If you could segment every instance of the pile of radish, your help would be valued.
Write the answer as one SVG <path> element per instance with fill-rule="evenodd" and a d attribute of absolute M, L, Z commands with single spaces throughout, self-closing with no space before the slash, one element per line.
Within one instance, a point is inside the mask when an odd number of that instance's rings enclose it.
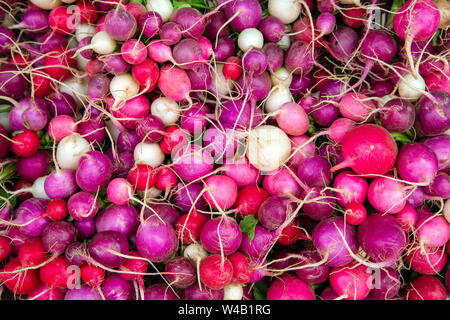
<path fill-rule="evenodd" d="M 5 0 L 0 3 L 0 275 L 2 299 L 71 300 L 447 300 L 450 294 L 450 138 L 450 9 L 446 1 L 422 0 L 366 1 L 346 0 L 100 0 Z"/>

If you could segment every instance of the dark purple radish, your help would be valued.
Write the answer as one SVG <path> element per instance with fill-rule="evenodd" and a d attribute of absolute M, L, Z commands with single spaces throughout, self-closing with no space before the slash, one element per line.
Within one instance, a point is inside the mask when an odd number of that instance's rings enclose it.
<path fill-rule="evenodd" d="M 71 265 L 75 265 L 80 266 L 85 262 L 85 258 L 87 255 L 87 248 L 85 243 L 79 242 L 73 242 L 66 247 L 64 255 L 67 262 Z"/>
<path fill-rule="evenodd" d="M 229 30 L 229 26 L 225 24 L 227 19 L 222 11 L 218 11 L 208 17 L 207 22 L 204 33 L 205 36 L 215 44 L 216 39 L 227 38 L 230 32 Z"/>
<path fill-rule="evenodd" d="M 193 207 L 198 210 L 202 210 L 206 208 L 206 203 L 205 199 L 201 196 L 201 192 L 203 188 L 203 185 L 199 183 L 192 183 L 185 185 L 180 183 L 175 186 L 174 191 L 174 200 L 176 205 L 184 212 L 188 213 L 191 209 Z"/>
<path fill-rule="evenodd" d="M 120 152 L 133 152 L 135 147 L 140 141 L 140 140 L 135 132 L 136 131 L 130 131 L 126 130 L 128 131 L 121 131 L 117 139 L 117 150 Z"/>
<path fill-rule="evenodd" d="M 317 52 L 313 56 L 313 51 L 308 43 L 301 41 L 294 41 L 289 48 L 286 54 L 284 62 L 287 69 L 291 72 L 295 74 L 302 74 L 307 73 L 311 71 L 317 57 Z"/>
<path fill-rule="evenodd" d="M 173 45 L 177 43 L 181 40 L 182 35 L 180 26 L 176 23 L 172 22 L 168 22 L 161 26 L 159 37 L 161 41 L 166 45 Z"/>
<path fill-rule="evenodd" d="M 250 49 L 243 55 L 242 59 L 242 63 L 243 69 L 247 72 L 250 77 L 254 76 L 258 76 L 262 74 L 266 69 L 268 65 L 267 57 L 262 51 L 255 49 Z"/>
<path fill-rule="evenodd" d="M 439 197 L 443 199 L 449 199 L 450 197 L 450 177 L 447 173 L 443 172 L 439 172 L 435 177 L 433 182 L 428 186 L 424 188 L 424 191 L 429 195 L 433 197 Z"/>
<path fill-rule="evenodd" d="M 298 252 L 298 256 L 301 256 L 296 258 L 296 262 L 295 266 L 296 268 L 295 272 L 299 278 L 308 283 L 312 284 L 321 283 L 327 280 L 330 272 L 330 267 L 324 264 L 322 264 L 312 267 L 304 267 L 307 265 L 320 263 L 322 259 L 318 253 L 314 248 L 307 248 Z"/>
<path fill-rule="evenodd" d="M 282 225 L 285 221 L 293 212 L 293 208 L 292 203 L 288 198 L 276 196 L 273 196 L 266 199 L 260 206 L 258 210 L 258 219 L 262 226 L 268 230 L 273 231 Z"/>
<path fill-rule="evenodd" d="M 148 38 L 152 38 L 157 35 L 161 28 L 163 22 L 161 17 L 160 14 L 154 11 L 150 11 L 143 14 L 139 17 L 138 24 L 139 28 L 144 36 Z"/>
<path fill-rule="evenodd" d="M 180 215 L 178 211 L 171 205 L 167 203 L 154 203 L 149 205 L 150 208 L 145 208 L 144 211 L 144 217 L 146 220 L 149 216 L 157 214 L 162 220 L 174 226 L 180 217 Z"/>
<path fill-rule="evenodd" d="M 331 33 L 329 41 L 330 43 L 329 45 L 335 55 L 343 61 L 347 60 L 354 52 L 358 45 L 359 38 L 357 33 L 352 28 L 345 26 L 341 26 Z"/>
<path fill-rule="evenodd" d="M 10 53 L 11 48 L 15 42 L 17 40 L 16 39 L 13 32 L 8 28 L 4 26 L 0 26 L 0 54 L 5 54 Z"/>
<path fill-rule="evenodd" d="M 147 115 L 138 120 L 136 128 L 136 133 L 140 141 L 144 141 L 150 143 L 159 142 L 163 137 L 162 132 L 164 132 L 164 125 L 162 121 L 158 117 L 151 115 Z"/>
<path fill-rule="evenodd" d="M 302 95 L 312 88 L 314 84 L 313 79 L 312 73 L 305 73 L 307 74 L 298 75 L 294 74 L 292 77 L 292 80 L 290 85 L 289 88 L 292 94 L 297 95 Z M 303 107 L 308 114 L 309 114 L 312 109 L 313 108 L 305 108 L 305 104 L 298 102 L 302 107 Z M 307 99 L 306 95 L 301 99 L 303 100 Z M 311 97 L 313 96 L 308 96 Z"/>
<path fill-rule="evenodd" d="M 65 221 L 56 221 L 51 223 L 43 230 L 42 235 L 41 241 L 43 246 L 46 251 L 54 255 L 59 255 L 65 252 L 67 247 L 75 241 L 76 233 L 76 229 L 72 224 Z"/>
<path fill-rule="evenodd" d="M 319 187 L 314 187 L 309 190 L 306 190 L 301 194 L 300 199 L 304 202 L 302 207 L 302 211 L 311 219 L 319 221 L 329 217 L 333 214 L 336 205 L 334 197 L 330 190 L 325 190 Z"/>
<path fill-rule="evenodd" d="M 234 41 L 228 38 L 221 38 L 217 41 L 218 42 L 213 44 L 213 49 L 216 60 L 221 62 L 226 60 L 229 57 L 234 55 L 236 50 L 235 44 Z"/>
<path fill-rule="evenodd" d="M 262 33 L 266 41 L 273 42 L 279 42 L 285 33 L 285 26 L 280 19 L 274 16 L 269 16 L 261 20 L 259 27 L 259 29 Z"/>
<path fill-rule="evenodd" d="M 194 284 L 197 278 L 196 269 L 194 265 L 190 259 L 182 257 L 174 257 L 167 262 L 165 266 L 166 278 L 169 283 L 174 287 L 184 289 Z"/>
<path fill-rule="evenodd" d="M 106 300 L 133 300 L 135 292 L 132 282 L 123 278 L 118 274 L 110 273 L 112 274 L 107 275 L 104 282 L 101 287 L 101 290 Z"/>
<path fill-rule="evenodd" d="M 76 100 L 69 94 L 61 92 L 56 92 L 48 98 L 47 105 L 50 113 L 53 117 L 59 115 L 66 115 L 73 116 L 77 109 Z"/>
<path fill-rule="evenodd" d="M 117 268 L 126 261 L 126 258 L 119 255 L 124 255 L 128 254 L 129 248 L 128 242 L 126 238 L 121 234 L 117 232 L 113 231 L 104 231 L 96 234 L 92 239 L 88 247 L 88 251 L 92 259 L 96 262 L 109 268 Z"/>
<path fill-rule="evenodd" d="M 173 13 L 169 21 L 176 23 L 180 26 L 183 36 L 191 38 L 198 39 L 202 35 L 205 30 L 206 22 L 201 13 L 197 9 L 189 7 L 180 8 Z"/>
<path fill-rule="evenodd" d="M 395 98 L 397 99 L 392 99 L 385 103 L 381 109 L 380 118 L 381 123 L 384 128 L 391 132 L 405 132 L 412 128 L 414 124 L 416 114 L 414 106 L 408 101 L 403 99 Z"/>
<path fill-rule="evenodd" d="M 262 9 L 259 1 L 255 0 L 233 0 L 226 5 L 224 10 L 226 17 L 228 20 L 233 18 L 230 23 L 231 27 L 239 32 L 243 31 L 244 29 L 251 28 L 257 28 L 260 23 L 262 16 Z"/>
<path fill-rule="evenodd" d="M 82 191 L 75 194 L 70 197 L 67 203 L 67 207 L 68 211 L 72 218 L 76 221 L 86 221 L 92 219 L 97 213 L 99 208 L 99 204 L 97 199 L 95 195 L 87 192 Z"/>
<path fill-rule="evenodd" d="M 401 256 L 409 241 L 407 235 L 398 221 L 398 220 L 390 215 L 384 215 L 377 213 L 369 215 L 363 223 L 358 229 L 358 240 L 361 247 L 367 254 L 371 258 L 382 267 L 382 266 L 387 267 L 393 265 Z"/>
<path fill-rule="evenodd" d="M 436 90 L 434 91 L 430 91 L 428 95 L 424 95 L 418 102 L 416 106 L 416 123 L 420 131 L 426 136 L 435 136 L 440 135 L 450 129 L 450 94 L 443 91 Z"/>
<path fill-rule="evenodd" d="M 187 69 L 192 69 L 199 63 L 203 61 L 202 53 L 202 49 L 200 45 L 196 40 L 188 38 L 182 40 L 173 47 L 173 57 L 175 61 L 180 68 Z"/>
<path fill-rule="evenodd" d="M 8 65 L 4 64 L 0 69 L 0 82 L 2 85 L 0 88 L 0 95 L 9 97 L 13 99 L 17 99 L 23 96 L 28 86 L 28 83 L 23 74 L 19 73 L 17 67 L 12 65 Z"/>
<path fill-rule="evenodd" d="M 93 117 L 85 121 L 80 122 L 78 125 L 78 132 L 85 140 L 94 145 L 98 145 L 105 139 L 107 135 L 106 128 L 106 123 L 101 117 L 97 118 Z"/>
<path fill-rule="evenodd" d="M 302 165 L 298 167 L 297 174 L 298 178 L 310 187 L 322 187 L 326 186 L 330 184 L 332 179 L 332 173 L 330 172 L 331 166 L 326 158 L 319 156 L 316 156 L 305 159 L 302 164 Z"/>
<path fill-rule="evenodd" d="M 278 44 L 269 42 L 264 45 L 262 50 L 265 54 L 267 58 L 267 65 L 269 72 L 273 72 L 282 66 L 284 61 L 284 52 L 283 50 Z"/>
<path fill-rule="evenodd" d="M 44 176 L 49 172 L 50 168 L 50 153 L 45 150 L 38 150 L 33 156 L 25 158 L 21 156 L 18 160 L 16 164 L 16 168 L 17 172 L 21 178 L 31 182 L 33 182 L 38 178 Z"/>
<path fill-rule="evenodd" d="M 137 29 L 137 25 L 135 17 L 128 11 L 124 9 L 119 7 L 111 10 L 107 13 L 105 19 L 104 24 L 105 30 L 114 40 L 121 41 L 125 41 L 129 39 L 133 36 Z"/>

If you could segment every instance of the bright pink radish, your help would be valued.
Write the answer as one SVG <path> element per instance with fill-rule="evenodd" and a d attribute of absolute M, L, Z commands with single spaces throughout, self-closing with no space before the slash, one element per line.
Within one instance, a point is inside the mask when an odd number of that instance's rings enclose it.
<path fill-rule="evenodd" d="M 398 151 L 397 146 L 394 140 L 387 130 L 377 125 L 371 124 L 363 124 L 349 131 L 342 141 L 342 154 L 345 160 L 331 169 L 332 172 L 350 166 L 356 173 L 361 175 L 370 174 L 378 174 L 382 175 L 387 173 L 394 166 L 397 156 Z"/>
<path fill-rule="evenodd" d="M 257 186 L 247 186 L 239 190 L 235 206 L 239 210 L 239 214 L 242 218 L 250 214 L 256 217 L 258 216 L 258 210 L 262 203 L 270 196 L 268 192 L 262 188 Z"/>
<path fill-rule="evenodd" d="M 420 244 L 429 247 L 440 247 L 446 244 L 446 243 L 450 238 L 450 226 L 443 216 L 439 216 L 425 215 L 424 217 L 420 218 L 416 225 L 416 235 L 418 240 Z"/>
<path fill-rule="evenodd" d="M 267 300 L 316 300 L 314 292 L 310 286 L 295 276 L 290 274 L 286 274 L 272 282 L 267 293 Z"/>
<path fill-rule="evenodd" d="M 447 254 L 444 247 L 432 248 L 426 247 L 423 251 L 420 247 L 416 247 L 407 254 L 406 258 L 406 262 L 410 265 L 411 269 L 423 275 L 433 275 L 439 273 L 443 269 L 446 264 L 447 260 Z"/>
<path fill-rule="evenodd" d="M 207 287 L 214 290 L 218 290 L 222 289 L 231 282 L 233 275 L 233 267 L 231 262 L 227 258 L 222 256 L 218 254 L 214 254 L 207 257 L 200 262 L 199 271 L 199 277 L 202 283 Z"/>
<path fill-rule="evenodd" d="M 365 220 L 367 216 L 367 212 L 365 207 L 360 203 L 351 203 L 346 206 L 345 211 L 345 218 L 347 222 L 353 225 L 360 225 Z"/>
<path fill-rule="evenodd" d="M 122 58 L 127 62 L 131 64 L 139 64 L 143 62 L 147 56 L 147 49 L 144 44 L 140 41 L 135 39 L 130 39 L 128 40 L 122 44 L 121 49 Z"/>
<path fill-rule="evenodd" d="M 158 86 L 164 95 L 176 101 L 180 101 L 185 99 L 190 100 L 189 95 L 191 88 L 191 84 L 189 79 L 185 71 L 175 66 L 168 65 L 164 65 L 160 71 L 160 76 L 158 82 Z M 176 87 L 171 84 L 177 83 Z"/>
<path fill-rule="evenodd" d="M 80 270 L 81 280 L 88 285 L 93 288 L 101 286 L 105 280 L 105 270 L 99 267 L 85 263 L 80 268 Z"/>
<path fill-rule="evenodd" d="M 277 122 L 280 128 L 288 134 L 295 136 L 303 135 L 308 130 L 309 124 L 309 120 L 303 108 L 297 104 L 292 102 L 289 102 L 282 105 L 278 111 L 276 116 Z"/>
<path fill-rule="evenodd" d="M 204 195 L 205 199 L 209 205 L 213 207 L 213 208 L 225 210 L 231 207 L 235 203 L 237 196 L 237 187 L 234 181 L 230 178 L 226 176 L 215 175 L 208 177 L 205 181 L 205 189 L 206 191 Z"/>
<path fill-rule="evenodd" d="M 418 219 L 418 216 L 416 211 L 414 207 L 408 204 L 406 204 L 403 209 L 399 212 L 395 214 L 395 216 L 402 226 L 403 229 L 407 232 L 411 231 L 415 225 Z"/>
<path fill-rule="evenodd" d="M 446 300 L 447 292 L 443 284 L 435 277 L 429 275 L 421 276 L 407 284 L 407 293 L 406 300 Z"/>
<path fill-rule="evenodd" d="M 78 131 L 78 127 L 73 117 L 66 115 L 61 115 L 53 118 L 49 123 L 47 130 L 51 138 L 55 140 L 56 142 L 60 142 L 63 138 L 77 132 Z"/>
<path fill-rule="evenodd" d="M 379 177 L 373 180 L 369 186 L 368 191 L 368 199 L 371 205 L 378 211 L 382 213 L 396 214 L 401 211 L 404 207 L 406 203 L 407 192 L 406 191 L 406 185 L 399 181 L 395 181 L 393 176 L 388 176 L 386 177 Z"/>
<path fill-rule="evenodd" d="M 373 119 L 373 115 L 370 116 L 371 111 L 372 111 L 376 108 L 375 104 L 364 95 L 359 93 L 349 93 L 344 95 L 340 101 L 338 106 L 341 114 L 345 117 L 351 120 L 359 122 L 362 121 L 369 121 Z"/>
<path fill-rule="evenodd" d="M 330 273 L 330 283 L 332 287 L 339 295 L 344 297 L 347 300 L 362 300 L 367 297 L 371 289 L 372 280 L 370 270 L 366 266 L 353 262 L 348 265 L 338 268 L 333 268 Z"/>
<path fill-rule="evenodd" d="M 336 193 L 337 201 L 341 206 L 346 206 L 352 203 L 358 203 L 362 204 L 365 200 L 367 195 L 368 185 L 367 180 L 349 171 L 343 171 L 338 174 L 335 178 L 333 182 L 333 186 L 336 190 L 335 195 Z"/>
<path fill-rule="evenodd" d="M 132 186 L 126 179 L 122 178 L 115 178 L 109 182 L 107 189 L 107 194 L 112 203 L 119 205 L 123 205 L 128 203 L 132 198 L 134 191 Z"/>

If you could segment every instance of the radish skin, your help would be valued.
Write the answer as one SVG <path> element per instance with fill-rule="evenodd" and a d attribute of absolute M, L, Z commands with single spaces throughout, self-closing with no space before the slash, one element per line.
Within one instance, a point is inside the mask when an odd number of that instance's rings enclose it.
<path fill-rule="evenodd" d="M 76 170 L 80 159 L 86 152 L 91 151 L 91 147 L 87 140 L 82 137 L 77 133 L 74 133 L 64 138 L 59 142 L 56 153 L 56 160 L 60 168 L 67 169 Z"/>

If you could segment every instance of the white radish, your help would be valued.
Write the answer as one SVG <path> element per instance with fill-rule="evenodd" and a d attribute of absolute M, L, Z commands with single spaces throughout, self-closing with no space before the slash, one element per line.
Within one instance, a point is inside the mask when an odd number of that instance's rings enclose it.
<path fill-rule="evenodd" d="M 46 175 L 35 180 L 31 188 L 31 192 L 33 196 L 33 197 L 46 199 L 49 200 L 51 200 L 50 199 L 46 193 L 45 191 L 44 184 L 47 177 Z"/>
<path fill-rule="evenodd" d="M 60 91 L 66 93 L 70 95 L 74 98 L 76 102 L 78 107 L 80 107 L 88 103 L 88 89 L 89 77 L 82 77 L 76 76 L 64 81 L 60 85 Z"/>
<path fill-rule="evenodd" d="M 134 159 L 136 164 L 145 164 L 149 165 L 153 168 L 159 167 L 163 162 L 165 158 L 165 154 L 162 151 L 158 143 L 151 143 L 140 142 L 136 146 L 134 150 Z"/>
<path fill-rule="evenodd" d="M 85 24 L 78 24 L 76 27 L 75 33 L 75 37 L 78 42 L 87 37 L 93 37 L 97 32 L 95 25 Z"/>
<path fill-rule="evenodd" d="M 242 300 L 243 294 L 244 294 L 242 285 L 238 283 L 233 283 L 226 285 L 224 288 L 224 296 L 223 300 Z"/>
<path fill-rule="evenodd" d="M 270 93 L 265 102 L 265 108 L 266 112 L 271 113 L 272 113 L 280 109 L 283 104 L 287 102 L 292 102 L 293 100 L 292 96 L 290 92 L 289 88 L 286 87 L 280 84 L 278 85 L 277 85 L 272 88 Z"/>
<path fill-rule="evenodd" d="M 274 16 L 278 18 L 285 24 L 289 24 L 293 22 L 298 19 L 302 10 L 302 4 L 297 0 L 268 0 L 268 8 L 270 15 Z"/>
<path fill-rule="evenodd" d="M 287 160 L 291 152 L 291 143 L 286 133 L 276 126 L 268 125 L 257 127 L 255 129 L 251 130 L 247 142 L 247 157 L 250 163 L 258 169 L 266 172 L 275 170 L 281 167 L 283 163 Z"/>
<path fill-rule="evenodd" d="M 224 75 L 223 74 L 223 64 L 217 64 L 216 66 L 216 70 L 217 71 L 212 74 L 212 86 L 213 86 L 217 93 L 224 95 L 228 95 L 231 91 L 233 88 L 233 81 L 230 80 L 232 79 L 226 79 Z"/>
<path fill-rule="evenodd" d="M 399 82 L 398 90 L 400 97 L 411 101 L 415 101 L 419 99 L 423 95 L 423 91 L 425 91 L 426 85 L 424 80 L 419 74 L 417 80 L 410 72 L 406 75 L 402 77 L 405 79 L 400 79 Z"/>
<path fill-rule="evenodd" d="M 139 88 L 140 88 L 139 84 L 133 77 L 130 73 L 124 73 L 114 76 L 110 83 L 110 91 L 115 100 L 115 104 L 125 101 L 135 96 L 139 93 Z"/>
<path fill-rule="evenodd" d="M 200 243 L 192 243 L 186 247 L 183 253 L 183 256 L 195 262 L 198 262 L 202 260 L 208 256 L 207 252 Z"/>
<path fill-rule="evenodd" d="M 55 8 L 61 5 L 61 0 L 31 0 L 31 4 L 32 3 L 38 7 L 45 10 L 50 10 Z"/>
<path fill-rule="evenodd" d="M 87 64 L 91 60 L 87 59 L 81 55 L 77 55 L 79 56 L 76 56 L 77 64 L 78 69 L 84 71 L 86 71 Z"/>
<path fill-rule="evenodd" d="M 151 114 L 159 118 L 163 122 L 166 127 L 175 124 L 179 120 L 180 116 L 180 107 L 177 102 L 169 98 L 165 97 L 159 97 L 152 102 L 151 107 Z"/>
<path fill-rule="evenodd" d="M 258 29 L 254 28 L 248 28 L 246 29 L 245 29 L 239 34 L 238 39 L 238 45 L 240 49 L 244 52 L 245 52 L 251 48 L 255 48 L 262 49 L 262 48 L 264 44 L 264 39 L 263 35 Z"/>
<path fill-rule="evenodd" d="M 174 10 L 173 6 L 170 0 L 148 0 L 146 6 L 147 10 L 150 11 L 154 11 L 160 14 L 161 17 L 163 22 L 165 22 L 169 20 Z"/>
<path fill-rule="evenodd" d="M 275 72 L 271 76 L 272 85 L 274 86 L 278 85 L 282 85 L 288 89 L 292 81 L 292 74 L 285 67 L 281 67 L 274 71 Z"/>
<path fill-rule="evenodd" d="M 91 147 L 88 141 L 81 136 L 81 135 L 77 133 L 73 133 L 60 141 L 57 147 L 56 156 L 56 160 L 60 168 L 67 169 L 76 170 L 79 162 L 82 156 L 87 152 L 91 151 Z"/>
<path fill-rule="evenodd" d="M 117 46 L 117 42 L 112 38 L 109 35 L 106 31 L 100 31 L 93 36 L 89 45 L 84 47 L 86 49 L 91 49 L 95 52 L 103 55 L 110 54 L 114 52 Z"/>

